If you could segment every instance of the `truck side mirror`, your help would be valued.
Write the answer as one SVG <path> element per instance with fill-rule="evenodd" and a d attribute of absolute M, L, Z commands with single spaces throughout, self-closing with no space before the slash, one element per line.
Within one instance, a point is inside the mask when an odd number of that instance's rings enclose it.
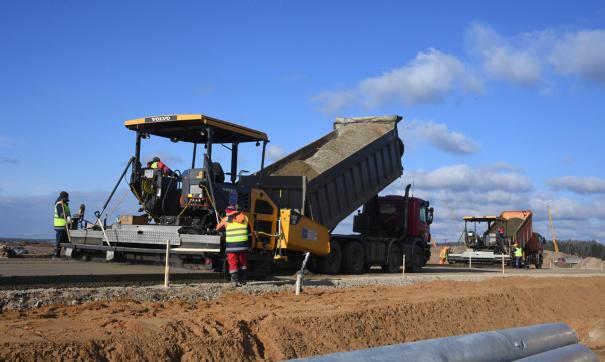
<path fill-rule="evenodd" d="M 427 220 L 428 222 L 426 223 L 431 224 L 433 222 L 433 218 L 434 210 L 431 206 L 428 210 L 428 215 Z"/>

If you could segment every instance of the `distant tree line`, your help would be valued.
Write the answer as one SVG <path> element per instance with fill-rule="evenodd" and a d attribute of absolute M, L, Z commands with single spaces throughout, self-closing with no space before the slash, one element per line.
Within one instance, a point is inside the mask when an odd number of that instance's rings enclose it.
<path fill-rule="evenodd" d="M 588 257 L 592 257 L 599 258 L 605 261 L 605 245 L 602 244 L 594 240 L 590 241 L 568 240 L 562 241 L 557 241 L 559 251 L 567 254 L 579 256 L 583 258 Z M 545 243 L 544 249 L 554 251 L 554 246 L 553 242 L 549 240 Z"/>

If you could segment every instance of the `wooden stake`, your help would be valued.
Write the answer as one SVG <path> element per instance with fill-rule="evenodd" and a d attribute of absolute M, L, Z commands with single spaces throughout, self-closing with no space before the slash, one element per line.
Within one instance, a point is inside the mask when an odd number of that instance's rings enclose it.
<path fill-rule="evenodd" d="M 169 287 L 169 276 L 170 270 L 169 266 L 170 250 L 170 240 L 167 240 L 166 243 L 165 265 L 165 272 L 164 287 L 167 288 Z"/>
<path fill-rule="evenodd" d="M 300 295 L 301 288 L 302 276 L 300 273 L 297 273 L 296 276 L 295 293 L 295 295 Z"/>
<path fill-rule="evenodd" d="M 403 253 L 402 260 L 402 277 L 406 276 L 405 275 L 405 257 L 406 259 L 405 253 Z"/>

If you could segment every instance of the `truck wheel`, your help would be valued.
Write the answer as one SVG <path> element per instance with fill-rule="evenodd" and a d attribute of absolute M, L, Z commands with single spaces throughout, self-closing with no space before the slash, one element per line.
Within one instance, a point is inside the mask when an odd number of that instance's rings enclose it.
<path fill-rule="evenodd" d="M 342 250 L 339 242 L 335 240 L 330 240 L 330 254 L 329 254 L 318 259 L 319 269 L 321 273 L 325 274 L 329 274 L 333 275 L 338 273 L 340 271 L 342 260 Z"/>
<path fill-rule="evenodd" d="M 387 259 L 386 263 L 381 265 L 383 271 L 389 273 L 396 273 L 400 271 L 400 267 L 402 262 L 402 252 L 400 247 L 396 244 L 392 244 L 389 250 L 388 261 Z"/>
<path fill-rule="evenodd" d="M 349 242 L 344 248 L 342 264 L 344 272 L 354 274 L 360 274 L 363 270 L 364 266 L 365 258 L 363 247 L 360 243 L 356 241 Z"/>
<path fill-rule="evenodd" d="M 417 273 L 422 271 L 423 262 L 424 254 L 421 248 L 416 245 L 413 249 L 412 254 L 412 256 L 409 265 L 406 270 L 413 273 Z"/>

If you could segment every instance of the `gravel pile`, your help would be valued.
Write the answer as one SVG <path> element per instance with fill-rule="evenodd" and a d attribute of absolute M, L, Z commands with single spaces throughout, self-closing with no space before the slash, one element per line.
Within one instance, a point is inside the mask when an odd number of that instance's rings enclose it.
<path fill-rule="evenodd" d="M 0 310 L 21 310 L 46 306 L 55 304 L 66 305 L 75 305 L 99 301 L 120 300 L 126 300 L 161 302 L 176 300 L 193 303 L 200 300 L 211 300 L 217 298 L 224 292 L 235 290 L 229 283 L 202 283 L 198 284 L 179 284 L 171 285 L 169 289 L 161 286 L 98 287 L 94 288 L 53 288 L 18 290 L 0 290 Z M 382 285 L 389 286 L 408 285 L 414 283 L 414 279 L 390 278 L 348 278 L 330 280 L 304 279 L 303 287 L 324 288 L 347 288 L 368 285 Z M 259 295 L 272 292 L 287 291 L 294 291 L 294 280 L 252 281 L 236 290 L 246 294 Z"/>
<path fill-rule="evenodd" d="M 194 303 L 201 300 L 205 301 L 217 298 L 224 292 L 235 290 L 229 283 L 201 283 L 197 284 L 176 284 L 166 288 L 159 286 L 100 287 L 92 288 L 54 288 L 19 290 L 0 290 L 0 310 L 23 310 L 57 304 L 62 305 L 75 305 L 93 302 L 115 300 L 132 300 L 140 302 L 163 302 L 178 300 L 190 303 Z M 403 277 L 394 274 L 388 275 L 377 274 L 376 276 L 342 277 L 327 278 L 323 276 L 316 277 L 311 274 L 303 280 L 303 288 L 336 289 L 341 289 L 368 286 L 384 286 L 393 287 L 447 280 L 452 281 L 460 281 L 477 282 L 493 278 L 502 278 L 500 273 L 463 274 L 456 275 L 442 275 L 408 274 Z M 281 291 L 294 292 L 294 277 L 289 277 L 266 281 L 251 281 L 247 285 L 236 289 L 243 294 L 258 295 Z M 586 277 L 598 275 L 602 276 L 602 273 L 577 275 L 555 274 L 540 274 L 534 273 L 521 275 L 510 273 L 505 277 L 536 277 L 534 278 L 563 276 L 570 277 Z"/>

